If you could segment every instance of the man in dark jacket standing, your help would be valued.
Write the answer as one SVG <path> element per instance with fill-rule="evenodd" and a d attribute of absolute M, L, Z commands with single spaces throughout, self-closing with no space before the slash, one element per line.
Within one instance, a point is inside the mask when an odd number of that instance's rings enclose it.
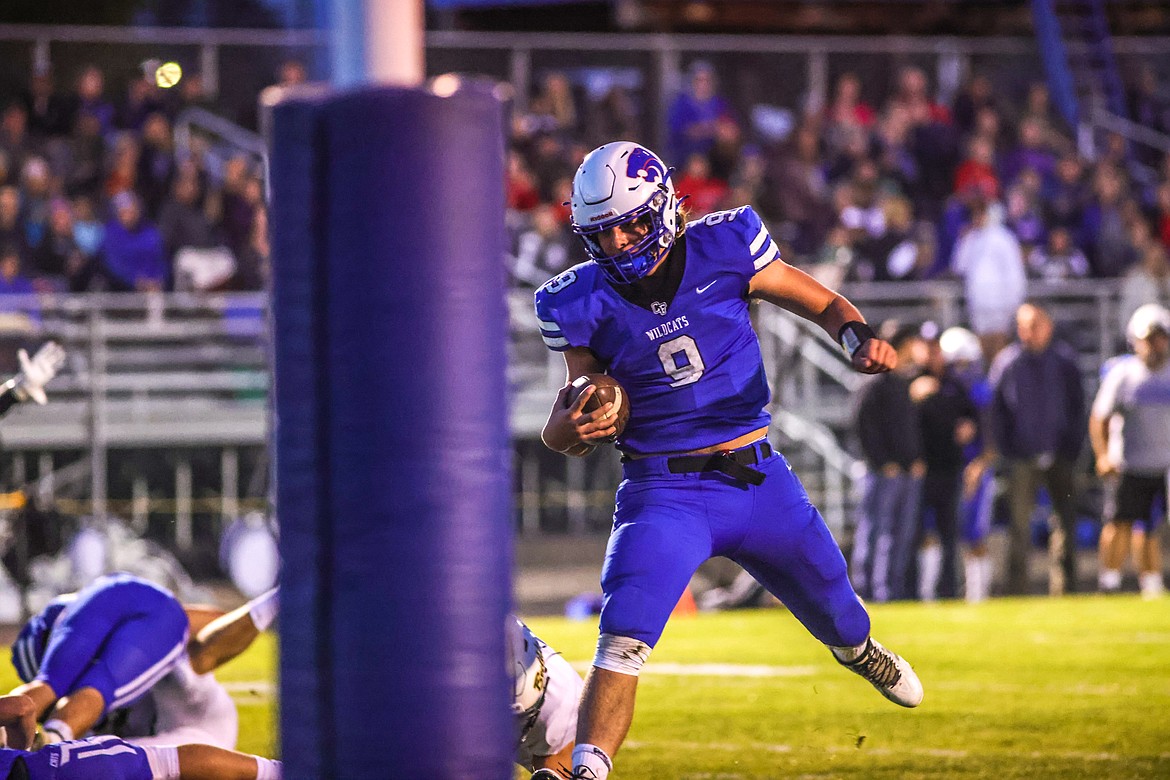
<path fill-rule="evenodd" d="M 990 418 L 991 435 L 1000 456 L 1008 463 L 1011 524 L 1008 555 L 1007 592 L 1013 594 L 1027 593 L 1027 570 L 1030 520 L 1036 507 L 1037 490 L 1042 483 L 1050 495 L 1059 524 L 1051 529 L 1049 545 L 1049 593 L 1055 596 L 1075 589 L 1075 498 L 1074 465 L 1082 446 L 1085 429 L 1085 394 L 1075 357 L 1067 347 L 1053 343 L 1053 324 L 1049 313 L 1037 303 L 1024 303 L 1016 313 L 1018 342 L 1004 349 L 993 362 L 989 377 L 993 390 Z"/>
<path fill-rule="evenodd" d="M 854 420 L 867 468 L 862 501 L 850 561 L 851 577 L 858 594 L 879 602 L 913 597 L 911 581 L 925 467 L 918 415 L 909 395 L 910 380 L 918 371 L 911 358 L 918 335 L 916 329 L 903 328 L 888 340 L 898 353 L 898 369 L 873 377 L 858 393 Z"/>

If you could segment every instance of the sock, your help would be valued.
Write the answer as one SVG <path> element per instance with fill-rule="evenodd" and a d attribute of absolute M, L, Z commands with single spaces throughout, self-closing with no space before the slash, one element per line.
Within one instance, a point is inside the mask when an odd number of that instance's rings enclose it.
<path fill-rule="evenodd" d="M 612 768 L 612 761 L 604 751 L 593 745 L 586 743 L 580 743 L 575 746 L 572 754 L 573 774 L 574 778 L 579 777 L 583 780 L 606 780 Z"/>
<path fill-rule="evenodd" d="M 282 762 L 257 756 L 255 759 L 257 763 L 257 780 L 281 780 L 283 777 Z"/>
<path fill-rule="evenodd" d="M 972 558 L 967 561 L 965 567 L 965 596 L 968 603 L 978 603 L 985 598 L 982 559 Z"/>
<path fill-rule="evenodd" d="M 918 554 L 919 571 L 918 594 L 920 601 L 935 601 L 937 597 L 938 585 L 941 575 L 942 559 L 942 548 L 938 545 L 931 545 L 921 549 Z"/>
<path fill-rule="evenodd" d="M 50 744 L 58 742 L 70 741 L 74 739 L 74 734 L 72 729 L 68 724 L 61 720 L 57 719 L 50 719 L 44 723 L 43 727 L 45 744 Z"/>
<path fill-rule="evenodd" d="M 1159 572 L 1144 572 L 1139 575 L 1140 592 L 1144 598 L 1152 598 L 1160 596 L 1164 593 L 1165 589 L 1161 573 Z"/>
<path fill-rule="evenodd" d="M 859 658 L 866 652 L 869 646 L 869 638 L 857 646 L 830 646 L 830 649 L 839 662 L 847 664 L 855 662 Z"/>
<path fill-rule="evenodd" d="M 274 588 L 249 602 L 249 614 L 258 631 L 265 631 L 271 625 L 277 615 L 279 608 L 279 588 Z"/>
<path fill-rule="evenodd" d="M 1119 590 L 1121 586 L 1122 578 L 1120 570 L 1112 569 L 1102 569 L 1099 573 L 1099 589 L 1104 591 Z"/>
<path fill-rule="evenodd" d="M 152 775 L 152 780 L 180 780 L 180 769 L 178 747 L 166 747 L 144 746 L 141 748 L 145 753 Z"/>

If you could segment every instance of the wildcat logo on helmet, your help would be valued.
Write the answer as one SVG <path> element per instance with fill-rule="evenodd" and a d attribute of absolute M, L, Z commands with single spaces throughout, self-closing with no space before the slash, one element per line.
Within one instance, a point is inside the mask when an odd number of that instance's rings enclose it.
<path fill-rule="evenodd" d="M 640 178 L 650 182 L 665 180 L 666 172 L 662 162 L 647 149 L 640 147 L 636 147 L 630 153 L 627 164 L 627 177 L 632 178 Z"/>

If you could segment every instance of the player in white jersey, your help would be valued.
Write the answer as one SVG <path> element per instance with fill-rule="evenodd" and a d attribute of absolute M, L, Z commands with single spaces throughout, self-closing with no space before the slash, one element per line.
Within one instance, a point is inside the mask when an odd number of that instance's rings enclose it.
<path fill-rule="evenodd" d="M 1115 359 L 1108 364 L 1091 411 L 1089 430 L 1098 473 L 1107 480 L 1109 495 L 1099 546 L 1099 587 L 1107 592 L 1120 590 L 1121 570 L 1135 523 L 1150 523 L 1134 552 L 1138 566 L 1141 594 L 1150 599 L 1164 593 L 1161 552 L 1154 514 L 1167 512 L 1167 482 L 1170 474 L 1170 311 L 1160 305 L 1148 304 L 1135 311 L 1128 324 L 1127 335 L 1135 354 Z"/>
<path fill-rule="evenodd" d="M 577 711 L 583 684 L 582 678 L 564 658 L 541 640 L 519 618 L 510 618 L 508 625 L 508 662 L 514 685 L 513 711 L 519 720 L 520 738 L 516 762 L 527 769 L 571 770 L 572 753 L 577 725 Z"/>
<path fill-rule="evenodd" d="M 238 714 L 234 701 L 212 672 L 244 651 L 276 619 L 279 590 L 275 588 L 227 614 L 187 607 L 194 637 L 187 645 L 187 656 L 162 678 L 138 704 L 112 718 L 101 733 L 112 733 L 138 746 L 153 746 L 198 743 L 234 750 L 238 736 Z"/>

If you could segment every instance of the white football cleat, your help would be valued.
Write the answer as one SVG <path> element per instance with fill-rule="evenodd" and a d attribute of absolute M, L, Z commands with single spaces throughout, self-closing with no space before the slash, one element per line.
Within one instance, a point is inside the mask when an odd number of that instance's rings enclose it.
<path fill-rule="evenodd" d="M 901 706 L 909 708 L 917 707 L 923 701 L 924 691 L 921 682 L 909 663 L 895 653 L 891 652 L 871 637 L 868 639 L 866 648 L 854 661 L 846 662 L 837 657 L 839 663 L 867 680 L 887 699 Z"/>

